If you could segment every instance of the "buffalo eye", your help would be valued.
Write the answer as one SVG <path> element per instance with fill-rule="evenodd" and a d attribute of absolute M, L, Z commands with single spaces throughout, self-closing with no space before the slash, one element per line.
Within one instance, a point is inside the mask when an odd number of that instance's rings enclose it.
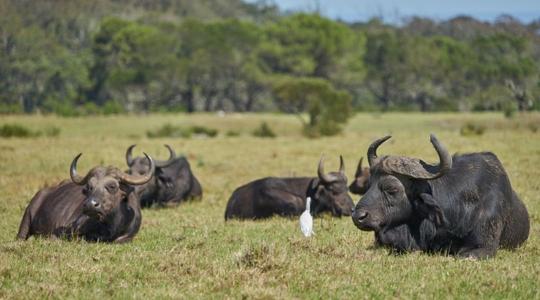
<path fill-rule="evenodd" d="M 386 189 L 385 188 L 385 192 L 391 195 L 394 195 L 398 193 L 399 191 L 400 190 L 396 187 L 391 187 Z"/>
<path fill-rule="evenodd" d="M 379 188 L 385 193 L 389 195 L 394 195 L 398 193 L 399 193 L 399 187 L 389 182 L 385 182 L 385 183 L 380 184 Z"/>
<path fill-rule="evenodd" d="M 116 192 L 118 188 L 117 184 L 115 183 L 110 183 L 106 185 L 106 188 L 108 192 L 112 194 L 116 193 Z"/>
<path fill-rule="evenodd" d="M 85 195 L 92 193 L 93 189 L 93 187 L 89 185 L 85 185 L 82 192 L 83 192 L 84 196 Z"/>

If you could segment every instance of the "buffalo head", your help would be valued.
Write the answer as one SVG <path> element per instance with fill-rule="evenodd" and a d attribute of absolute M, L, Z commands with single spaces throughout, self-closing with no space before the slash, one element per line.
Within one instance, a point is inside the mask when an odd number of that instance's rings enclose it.
<path fill-rule="evenodd" d="M 143 205 L 148 204 L 154 200 L 159 189 L 158 186 L 164 186 L 166 187 L 171 185 L 170 180 L 168 177 L 162 175 L 161 169 L 166 167 L 174 163 L 176 159 L 176 155 L 174 150 L 169 145 L 165 145 L 169 152 L 169 156 L 168 160 L 162 161 L 155 161 L 156 172 L 154 177 L 145 184 L 137 186 L 135 189 L 136 194 L 138 195 Z M 136 145 L 131 145 L 126 152 L 126 162 L 129 168 L 128 173 L 134 175 L 146 174 L 150 168 L 150 162 L 144 157 L 137 157 L 133 158 L 132 151 Z"/>
<path fill-rule="evenodd" d="M 436 224 L 441 224 L 444 219 L 440 208 L 431 196 L 424 192 L 429 191 L 428 181 L 444 176 L 452 167 L 452 158 L 447 151 L 439 142 L 435 136 L 431 134 L 431 141 L 439 157 L 440 162 L 438 166 L 429 165 L 422 160 L 398 156 L 386 156 L 378 157 L 376 153 L 377 148 L 391 136 L 387 136 L 373 142 L 368 149 L 368 160 L 371 174 L 369 188 L 357 204 L 352 215 L 353 222 L 360 229 L 377 231 L 402 224 L 416 216 L 430 219 Z"/>
<path fill-rule="evenodd" d="M 324 158 L 321 158 L 318 167 L 318 180 L 313 182 L 317 185 L 313 187 L 315 189 L 313 199 L 313 210 L 315 213 L 326 210 L 331 211 L 333 215 L 339 216 L 344 215 L 350 215 L 354 204 L 348 194 L 347 183 L 347 179 L 345 172 L 343 159 L 340 155 L 340 167 L 338 172 L 325 173 L 324 168 Z"/>
<path fill-rule="evenodd" d="M 362 195 L 367 191 L 370 177 L 370 169 L 367 167 L 363 167 L 362 165 L 363 161 L 363 157 L 362 157 L 359 162 L 357 168 L 354 179 L 350 185 L 349 188 L 350 192 L 354 194 Z"/>
<path fill-rule="evenodd" d="M 83 177 L 77 174 L 77 163 L 82 153 L 80 153 L 74 159 L 71 164 L 70 171 L 71 180 L 78 185 L 84 186 L 83 191 L 85 198 L 83 210 L 86 215 L 103 221 L 117 208 L 122 201 L 127 201 L 128 196 L 132 191 L 134 186 L 142 185 L 148 182 L 153 176 L 155 166 L 153 160 L 146 154 L 145 154 L 149 167 L 146 173 L 140 174 L 127 174 L 112 166 L 106 167 L 99 166 L 92 169 Z"/>

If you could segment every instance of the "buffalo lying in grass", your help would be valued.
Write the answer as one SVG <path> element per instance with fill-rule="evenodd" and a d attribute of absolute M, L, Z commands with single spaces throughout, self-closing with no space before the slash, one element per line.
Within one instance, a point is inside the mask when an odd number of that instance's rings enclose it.
<path fill-rule="evenodd" d="M 165 145 L 169 151 L 169 159 L 165 161 L 155 161 L 155 176 L 148 183 L 136 187 L 136 192 L 140 199 L 142 207 L 148 207 L 155 204 L 160 206 L 175 204 L 188 200 L 202 198 L 202 188 L 198 180 L 193 173 L 189 163 L 185 157 L 177 157 L 174 151 L 169 145 Z M 135 145 L 131 145 L 126 152 L 126 161 L 129 168 L 128 173 L 133 174 L 143 174 L 147 172 L 149 168 L 149 162 L 143 157 L 137 157 L 133 158 L 132 151 Z"/>
<path fill-rule="evenodd" d="M 362 195 L 367 191 L 369 183 L 370 173 L 370 169 L 367 167 L 363 167 L 362 162 L 363 164 L 363 157 L 362 157 L 359 162 L 355 173 L 355 177 L 349 187 L 349 191 L 354 194 Z"/>
<path fill-rule="evenodd" d="M 140 175 L 133 175 L 127 174 L 114 167 L 105 167 L 99 166 L 90 170 L 86 176 L 82 177 L 77 174 L 77 162 L 81 155 L 81 153 L 74 158 L 70 168 L 71 181 L 66 180 L 55 186 L 41 189 L 33 198 L 26 209 L 22 219 L 17 237 L 21 239 L 27 239 L 33 235 L 73 238 L 80 238 L 90 241 L 97 241 L 121 243 L 130 241 L 138 232 L 141 222 L 141 214 L 139 200 L 134 192 L 134 186 L 145 184 L 153 177 L 154 164 L 151 158 L 145 154 L 150 166 L 147 173 Z"/>
<path fill-rule="evenodd" d="M 321 158 L 318 167 L 318 177 L 281 178 L 269 177 L 257 180 L 235 189 L 228 202 L 225 214 L 225 219 L 237 218 L 242 219 L 257 219 L 270 217 L 274 215 L 287 216 L 299 216 L 305 209 L 307 196 L 312 198 L 311 213 L 315 215 L 324 212 L 330 212 L 335 216 L 350 215 L 354 204 L 347 191 L 347 179 L 344 172 L 343 158 L 340 156 L 340 168 L 338 172 L 331 172 L 327 175 L 324 171 L 323 159 Z"/>
<path fill-rule="evenodd" d="M 359 229 L 375 231 L 376 244 L 389 247 L 400 252 L 418 250 L 429 252 L 443 252 L 464 257 L 483 258 L 495 256 L 498 248 L 515 248 L 527 241 L 529 230 L 529 217 L 525 206 L 513 190 L 508 177 L 501 163 L 493 153 L 487 152 L 451 156 L 432 134 L 431 141 L 440 158 L 440 166 L 432 166 L 421 160 L 398 156 L 389 156 L 377 157 L 376 150 L 389 136 L 377 140 L 367 149 L 371 175 L 369 189 L 357 204 L 352 215 L 353 222 Z"/>

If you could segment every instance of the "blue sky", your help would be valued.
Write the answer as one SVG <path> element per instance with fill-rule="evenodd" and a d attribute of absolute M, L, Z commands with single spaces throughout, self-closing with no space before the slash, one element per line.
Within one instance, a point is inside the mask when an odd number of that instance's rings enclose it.
<path fill-rule="evenodd" d="M 374 16 L 382 16 L 384 20 L 393 23 L 398 22 L 404 17 L 414 15 L 425 16 L 441 20 L 447 19 L 457 15 L 468 15 L 486 21 L 492 21 L 501 14 L 510 14 L 525 23 L 540 18 L 540 0 L 454 0 L 450 1 L 424 0 L 310 0 L 266 0 L 271 3 L 276 3 L 282 10 L 291 10 L 314 11 L 318 6 L 322 14 L 334 18 L 339 18 L 346 21 L 364 21 Z M 255 2 L 258 0 L 244 0 L 248 2 Z"/>

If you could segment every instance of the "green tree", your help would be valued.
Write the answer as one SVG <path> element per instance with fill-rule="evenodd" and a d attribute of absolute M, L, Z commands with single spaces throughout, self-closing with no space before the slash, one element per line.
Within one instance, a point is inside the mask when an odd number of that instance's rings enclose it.
<path fill-rule="evenodd" d="M 303 78 L 292 78 L 286 77 L 277 81 L 274 86 L 274 92 L 277 104 L 280 109 L 285 112 L 298 114 L 304 125 L 304 133 L 308 136 L 313 137 L 334 135 L 340 133 L 342 128 L 352 114 L 351 103 L 351 96 L 345 91 L 341 90 L 337 90 L 327 81 L 323 79 L 302 77 Z M 307 112 L 309 119 L 306 123 L 300 115 L 305 112 Z"/>

